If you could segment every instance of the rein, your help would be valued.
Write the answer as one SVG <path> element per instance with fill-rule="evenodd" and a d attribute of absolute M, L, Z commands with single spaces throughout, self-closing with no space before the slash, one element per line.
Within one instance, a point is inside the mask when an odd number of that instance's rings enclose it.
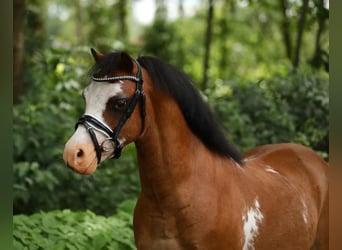
<path fill-rule="evenodd" d="M 111 159 L 117 159 L 121 156 L 121 152 L 123 147 L 122 143 L 119 141 L 118 137 L 122 128 L 127 121 L 130 117 L 134 110 L 139 100 L 141 100 L 141 118 L 142 122 L 141 133 L 144 129 L 146 112 L 145 106 L 145 95 L 142 87 L 143 83 L 141 67 L 139 63 L 135 61 L 137 65 L 138 69 L 136 76 L 129 76 L 131 75 L 124 76 L 106 77 L 100 78 L 92 76 L 93 81 L 102 82 L 104 81 L 109 82 L 123 80 L 128 80 L 132 81 L 136 83 L 136 90 L 130 103 L 127 109 L 120 119 L 117 125 L 113 131 L 109 126 L 98 119 L 94 116 L 85 114 L 81 116 L 76 124 L 75 129 L 81 124 L 86 128 L 94 145 L 98 162 L 98 165 L 101 160 L 101 156 L 102 152 L 110 151 L 104 147 L 104 143 L 108 141 L 111 142 L 114 148 L 114 152 Z M 95 134 L 94 129 L 106 135 L 107 137 L 102 143 L 101 145 L 99 144 Z"/>

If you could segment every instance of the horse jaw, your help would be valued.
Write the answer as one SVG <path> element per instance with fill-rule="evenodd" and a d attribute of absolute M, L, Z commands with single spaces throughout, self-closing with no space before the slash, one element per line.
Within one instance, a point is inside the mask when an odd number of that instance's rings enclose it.
<path fill-rule="evenodd" d="M 92 174 L 96 170 L 97 166 L 97 160 L 96 153 L 94 149 L 94 146 L 85 128 L 80 126 L 75 132 L 65 145 L 63 156 L 63 158 L 68 167 L 79 174 L 88 175 Z"/>

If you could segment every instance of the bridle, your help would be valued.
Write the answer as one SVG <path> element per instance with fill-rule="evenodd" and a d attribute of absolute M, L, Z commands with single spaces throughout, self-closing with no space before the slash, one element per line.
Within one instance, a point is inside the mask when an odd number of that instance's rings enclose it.
<path fill-rule="evenodd" d="M 97 163 L 100 164 L 102 152 L 110 151 L 104 147 L 104 143 L 109 142 L 113 145 L 114 152 L 111 158 L 117 159 L 121 156 L 121 152 L 123 147 L 122 143 L 119 141 L 118 137 L 121 130 L 124 125 L 130 117 L 134 110 L 139 100 L 141 100 L 141 122 L 142 120 L 141 133 L 144 129 L 144 124 L 146 113 L 145 106 L 145 95 L 142 88 L 143 83 L 141 67 L 139 63 L 135 61 L 137 65 L 138 70 L 136 76 L 127 75 L 123 76 L 106 77 L 98 77 L 92 76 L 92 80 L 99 82 L 110 82 L 124 80 L 128 80 L 132 81 L 136 83 L 136 90 L 124 114 L 123 114 L 114 130 L 113 130 L 106 124 L 95 117 L 89 114 L 85 114 L 81 116 L 76 124 L 75 129 L 81 124 L 86 128 L 89 134 L 95 148 L 97 159 Z M 94 130 L 98 131 L 106 135 L 106 139 L 100 145 L 95 134 Z"/>

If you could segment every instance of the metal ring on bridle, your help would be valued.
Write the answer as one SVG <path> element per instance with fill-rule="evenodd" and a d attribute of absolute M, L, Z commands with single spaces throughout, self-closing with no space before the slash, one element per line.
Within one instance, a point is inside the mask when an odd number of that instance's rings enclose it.
<path fill-rule="evenodd" d="M 114 152 L 116 143 L 111 139 L 113 138 L 107 138 L 105 139 L 104 139 L 100 146 L 103 153 L 104 152 L 110 152 L 112 149 L 114 154 Z M 106 142 L 110 142 L 111 145 L 109 146 L 111 147 L 105 146 L 105 143 L 108 143 Z"/>

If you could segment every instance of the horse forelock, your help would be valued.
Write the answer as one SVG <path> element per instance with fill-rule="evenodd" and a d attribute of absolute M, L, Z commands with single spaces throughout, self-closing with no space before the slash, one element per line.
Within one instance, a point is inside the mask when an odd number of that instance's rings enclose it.
<path fill-rule="evenodd" d="M 107 54 L 102 58 L 97 61 L 96 62 L 90 70 L 89 75 L 89 77 L 102 77 L 106 76 L 108 77 L 117 76 L 123 73 L 127 75 L 134 75 L 133 72 L 134 65 L 133 63 L 133 59 L 125 52 L 112 52 Z"/>

